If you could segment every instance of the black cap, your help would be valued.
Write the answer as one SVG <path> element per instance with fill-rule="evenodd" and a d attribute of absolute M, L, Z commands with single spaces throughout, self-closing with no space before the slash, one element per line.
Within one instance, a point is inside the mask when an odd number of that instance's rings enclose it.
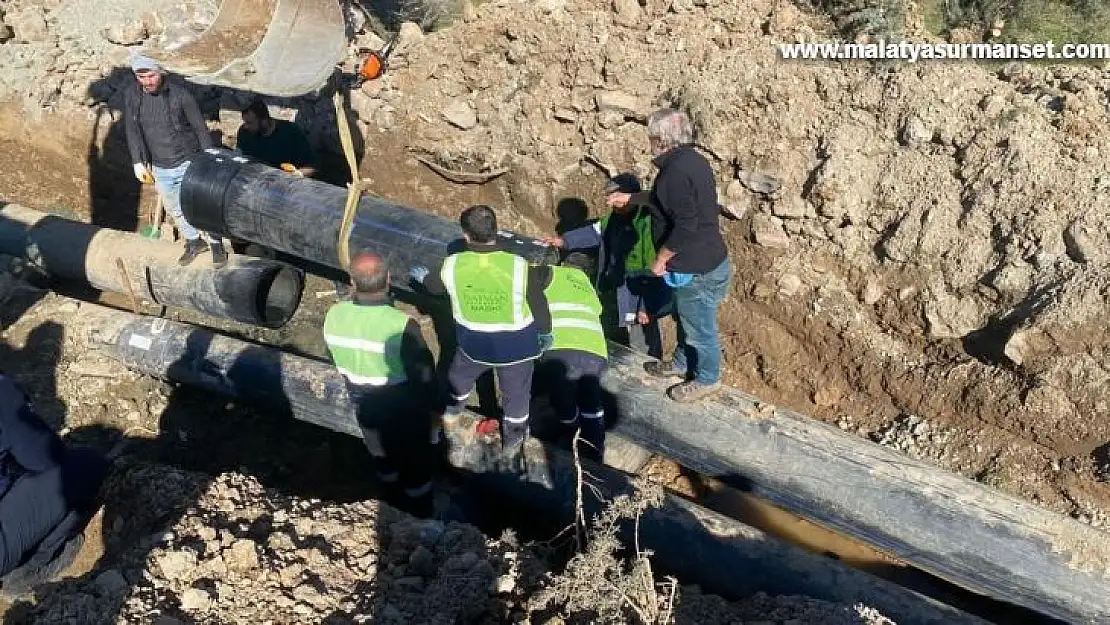
<path fill-rule="evenodd" d="M 604 192 L 609 193 L 619 192 L 628 193 L 639 193 L 642 189 L 641 185 L 635 174 L 626 172 L 617 175 L 610 179 Z"/>

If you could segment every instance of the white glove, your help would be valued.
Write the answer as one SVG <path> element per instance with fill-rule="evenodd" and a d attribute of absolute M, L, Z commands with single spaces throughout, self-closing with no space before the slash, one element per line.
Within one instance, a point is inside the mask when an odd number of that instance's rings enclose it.
<path fill-rule="evenodd" d="M 135 177 L 143 184 L 152 184 L 154 181 L 152 174 L 145 164 L 141 163 L 134 163 L 133 168 Z"/>
<path fill-rule="evenodd" d="M 409 274 L 411 278 L 417 282 L 422 284 L 427 276 L 429 275 L 429 271 L 426 267 L 422 266 L 416 266 L 411 269 Z"/>

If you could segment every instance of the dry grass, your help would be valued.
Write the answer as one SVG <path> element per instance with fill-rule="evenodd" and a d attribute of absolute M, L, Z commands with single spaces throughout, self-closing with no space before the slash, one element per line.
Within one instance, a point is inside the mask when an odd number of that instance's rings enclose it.
<path fill-rule="evenodd" d="M 650 508 L 660 505 L 663 500 L 663 488 L 643 480 L 636 480 L 634 494 L 615 497 L 594 519 L 586 520 L 582 504 L 585 490 L 593 487 L 588 474 L 577 460 L 580 438 L 576 434 L 574 447 L 578 472 L 578 505 L 574 530 L 577 552 L 569 561 L 562 573 L 549 576 L 540 591 L 529 600 L 529 611 L 541 611 L 557 607 L 565 621 L 572 623 L 638 623 L 646 625 L 661 625 L 673 622 L 673 612 L 677 591 L 677 582 L 672 578 L 657 582 L 649 559 L 650 553 L 640 549 L 638 535 L 639 518 Z M 632 554 L 626 559 L 619 555 L 629 547 L 620 538 L 620 528 L 630 522 L 634 524 Z"/>

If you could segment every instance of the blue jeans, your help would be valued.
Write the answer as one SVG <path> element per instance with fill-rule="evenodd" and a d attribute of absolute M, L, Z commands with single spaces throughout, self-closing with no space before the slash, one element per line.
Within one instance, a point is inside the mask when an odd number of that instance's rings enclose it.
<path fill-rule="evenodd" d="M 165 210 L 174 220 L 182 236 L 188 241 L 192 241 L 203 235 L 206 240 L 210 242 L 217 239 L 205 233 L 201 233 L 186 220 L 183 213 L 180 200 L 181 184 L 190 162 L 186 161 L 177 167 L 168 169 L 152 166 L 152 172 L 157 190 L 161 196 Z"/>
<path fill-rule="evenodd" d="M 678 340 L 672 360 L 674 370 L 699 383 L 710 384 L 718 382 L 720 378 L 722 355 L 718 331 L 717 310 L 727 295 L 731 285 L 732 269 L 727 257 L 722 263 L 708 273 L 695 275 L 691 282 L 673 290 L 675 307 L 678 323 Z"/>

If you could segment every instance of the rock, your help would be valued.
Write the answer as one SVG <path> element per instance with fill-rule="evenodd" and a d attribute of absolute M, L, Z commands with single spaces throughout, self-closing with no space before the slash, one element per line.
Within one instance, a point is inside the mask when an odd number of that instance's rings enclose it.
<path fill-rule="evenodd" d="M 102 36 L 110 42 L 117 45 L 126 46 L 132 46 L 141 43 L 147 39 L 149 35 L 147 26 L 140 20 L 130 20 L 125 22 L 112 25 L 102 31 Z"/>
<path fill-rule="evenodd" d="M 203 590 L 196 588 L 188 588 L 181 594 L 180 603 L 182 609 L 189 612 L 202 612 L 208 610 L 211 606 L 212 600 L 209 594 Z"/>
<path fill-rule="evenodd" d="M 182 621 L 176 618 L 168 616 L 162 615 L 153 620 L 153 625 L 185 625 Z"/>
<path fill-rule="evenodd" d="M 23 43 L 39 43 L 53 41 L 53 37 L 49 30 L 43 8 L 38 5 L 30 5 L 17 12 L 6 14 L 5 20 L 14 32 L 16 38 Z"/>
<path fill-rule="evenodd" d="M 737 175 L 737 180 L 750 191 L 768 196 L 773 195 L 780 189 L 782 184 L 780 180 L 771 176 L 754 172 L 741 170 Z"/>
<path fill-rule="evenodd" d="M 572 123 L 576 123 L 578 120 L 578 114 L 572 109 L 564 107 L 559 107 L 554 110 L 553 114 L 553 118 L 561 122 Z"/>
<path fill-rule="evenodd" d="M 449 123 L 463 130 L 470 130 L 477 126 L 478 122 L 476 111 L 472 105 L 467 101 L 463 99 L 456 99 L 445 108 L 441 112 L 445 120 Z"/>
<path fill-rule="evenodd" d="M 806 218 L 809 214 L 809 207 L 807 202 L 803 198 L 793 195 L 780 201 L 777 201 L 772 204 L 772 215 L 786 219 L 801 219 Z"/>
<path fill-rule="evenodd" d="M 875 280 L 869 278 L 862 291 L 861 296 L 861 300 L 865 305 L 872 306 L 877 303 L 882 296 L 884 291 L 883 287 Z"/>
<path fill-rule="evenodd" d="M 513 575 L 505 574 L 497 578 L 494 583 L 494 592 L 499 594 L 506 593 L 511 593 L 516 587 L 516 581 Z"/>
<path fill-rule="evenodd" d="M 834 387 L 822 387 L 815 392 L 813 396 L 813 401 L 815 405 L 822 407 L 831 407 L 835 406 L 840 402 L 842 395 L 841 391 Z"/>
<path fill-rule="evenodd" d="M 0 20 L 0 44 L 5 43 L 10 40 L 14 38 L 15 35 L 12 27 Z"/>
<path fill-rule="evenodd" d="M 641 19 L 643 12 L 637 0 L 613 0 L 613 9 L 616 14 L 613 21 L 620 26 L 629 27 L 633 27 L 637 25 Z"/>
<path fill-rule="evenodd" d="M 751 238 L 759 246 L 775 249 L 784 249 L 789 247 L 790 239 L 783 228 L 781 219 L 758 213 L 752 216 L 751 227 Z"/>
<path fill-rule="evenodd" d="M 412 572 L 425 578 L 434 576 L 437 571 L 433 554 L 428 549 L 421 545 L 414 550 L 409 559 L 409 567 Z"/>
<path fill-rule="evenodd" d="M 931 297 L 925 304 L 926 329 L 930 338 L 940 339 L 961 338 L 981 327 L 983 322 L 983 313 L 973 297 L 959 298 L 944 291 L 932 290 Z"/>
<path fill-rule="evenodd" d="M 162 576 L 171 581 L 182 579 L 189 573 L 196 568 L 197 563 L 195 554 L 190 551 L 173 551 L 165 554 L 156 559 L 158 566 L 162 573 Z"/>
<path fill-rule="evenodd" d="M 910 147 L 918 147 L 931 141 L 934 133 L 932 128 L 917 116 L 911 116 L 906 121 L 902 129 L 901 137 L 904 144 Z"/>
<path fill-rule="evenodd" d="M 609 112 L 618 114 L 624 119 L 634 119 L 638 121 L 645 121 L 650 111 L 650 104 L 639 97 L 620 91 L 600 91 L 595 94 L 595 101 L 599 114 Z"/>
<path fill-rule="evenodd" d="M 537 7 L 546 14 L 550 14 L 564 9 L 566 5 L 566 0 L 539 0 Z"/>
<path fill-rule="evenodd" d="M 470 23 L 478 19 L 478 13 L 473 3 L 469 0 L 463 0 L 461 11 L 461 17 L 465 23 Z"/>
<path fill-rule="evenodd" d="M 783 298 L 790 298 L 797 294 L 803 286 L 803 282 L 801 278 L 795 274 L 784 274 L 779 278 L 778 283 L 779 288 L 778 291 L 779 296 Z"/>
<path fill-rule="evenodd" d="M 248 539 L 239 539 L 234 542 L 231 547 L 223 551 L 223 557 L 229 570 L 242 573 L 259 567 L 259 561 L 256 549 L 256 544 L 252 541 Z"/>
<path fill-rule="evenodd" d="M 1110 224 L 1110 219 L 1099 222 L 1098 218 L 1093 218 L 1089 215 L 1084 215 L 1069 224 L 1064 230 L 1063 237 L 1067 256 L 1076 263 L 1085 263 L 1104 262 L 1110 259 L 1110 251 L 1106 248 L 1110 241 L 1110 232 L 1106 229 Z"/>
<path fill-rule="evenodd" d="M 394 54 L 402 55 L 411 53 L 424 39 L 424 32 L 418 24 L 411 22 L 403 22 L 400 27 L 397 35 L 397 39 L 394 50 Z"/>
<path fill-rule="evenodd" d="M 127 591 L 130 586 L 126 579 L 118 570 L 110 569 L 100 574 L 95 578 L 93 583 L 99 593 L 104 596 L 113 597 L 121 595 Z"/>
<path fill-rule="evenodd" d="M 443 522 L 436 520 L 427 520 L 420 523 L 418 530 L 421 543 L 426 547 L 431 548 L 435 546 L 443 535 L 445 528 Z"/>

